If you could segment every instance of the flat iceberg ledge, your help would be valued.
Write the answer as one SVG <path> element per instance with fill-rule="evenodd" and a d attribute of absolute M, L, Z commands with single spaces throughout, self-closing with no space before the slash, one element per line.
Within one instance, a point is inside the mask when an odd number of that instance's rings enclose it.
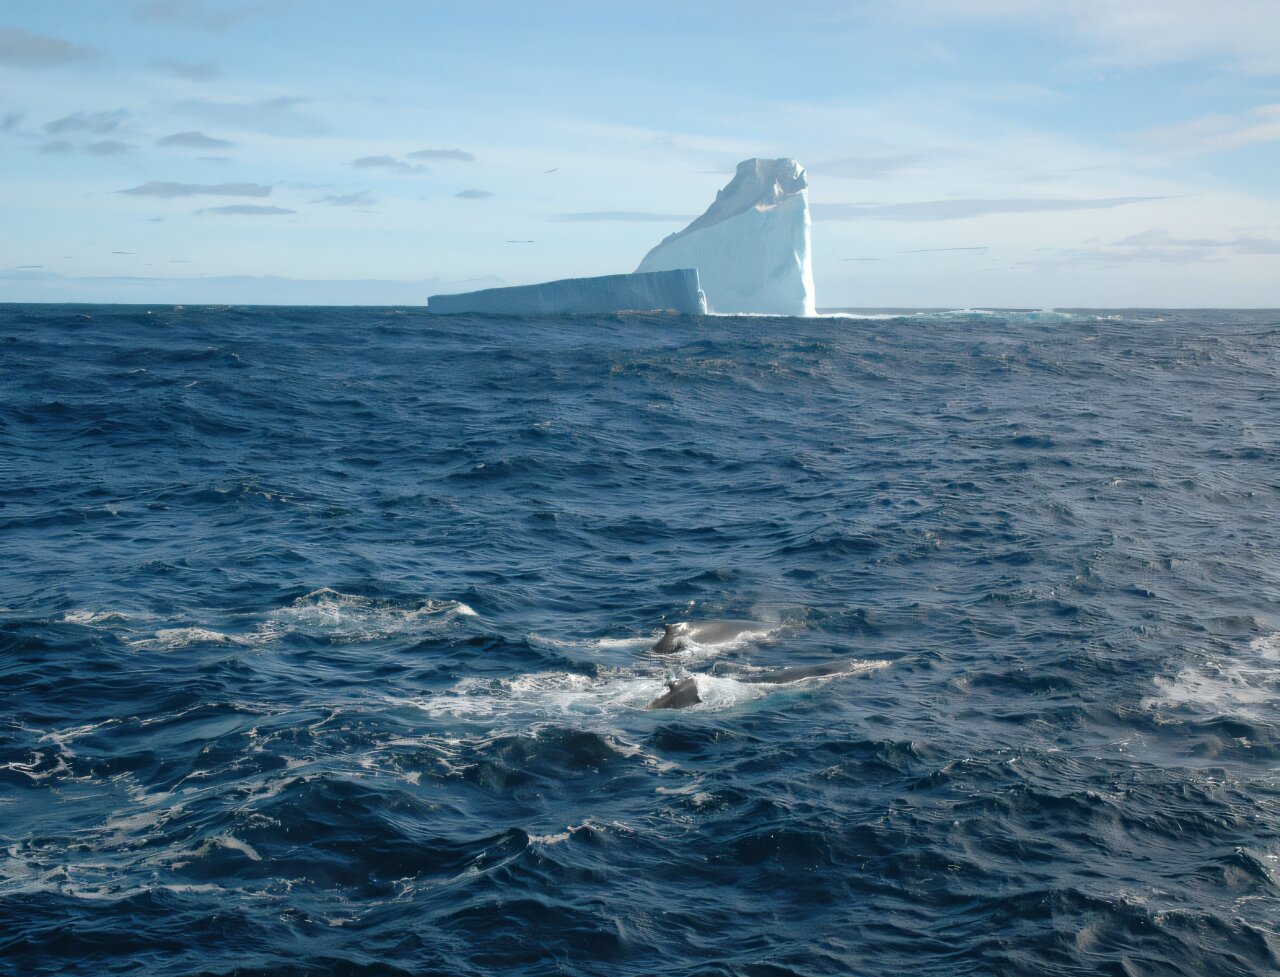
<path fill-rule="evenodd" d="M 707 313 L 707 301 L 700 287 L 698 270 L 692 268 L 674 269 L 561 280 L 531 285 L 487 289 L 463 293 L 429 296 L 427 312 L 441 314 L 471 313 L 516 315 L 563 314 L 596 314 L 625 311 L 670 310 L 678 313 L 703 314 Z"/>

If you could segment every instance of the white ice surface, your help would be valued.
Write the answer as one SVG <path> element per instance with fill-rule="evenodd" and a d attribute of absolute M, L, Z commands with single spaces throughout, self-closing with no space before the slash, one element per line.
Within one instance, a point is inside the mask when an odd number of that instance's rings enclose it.
<path fill-rule="evenodd" d="M 668 237 L 648 253 L 638 267 L 638 273 L 696 267 L 710 313 L 815 316 L 815 295 L 811 258 L 811 226 L 804 169 L 793 159 L 753 159 L 741 162 L 732 181 L 719 192 L 709 210 L 683 230 Z"/>

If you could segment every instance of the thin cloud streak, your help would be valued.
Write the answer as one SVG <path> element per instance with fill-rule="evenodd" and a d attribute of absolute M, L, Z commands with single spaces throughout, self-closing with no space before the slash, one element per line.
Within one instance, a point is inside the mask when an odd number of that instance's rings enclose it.
<path fill-rule="evenodd" d="M 474 162 L 476 158 L 472 153 L 456 149 L 427 149 L 411 152 L 405 155 L 409 158 L 414 159 L 449 161 Z"/>
<path fill-rule="evenodd" d="M 347 194 L 337 195 L 328 195 L 312 201 L 314 203 L 323 203 L 338 207 L 371 206 L 376 202 L 371 194 L 366 191 L 360 191 Z"/>
<path fill-rule="evenodd" d="M 326 132 L 325 126 L 313 117 L 299 110 L 299 106 L 311 103 L 311 99 L 299 96 L 281 96 L 275 98 L 250 101 L 191 99 L 176 102 L 172 108 L 178 113 L 207 121 L 220 126 L 287 138 L 299 138 L 322 135 Z"/>
<path fill-rule="evenodd" d="M 221 75 L 220 69 L 215 64 L 208 62 L 185 62 L 166 58 L 150 62 L 149 67 L 156 72 L 189 81 L 204 82 L 217 80 Z"/>
<path fill-rule="evenodd" d="M 936 200 L 888 204 L 872 203 L 815 203 L 811 208 L 814 219 L 829 221 L 883 220 L 904 221 L 938 221 L 964 219 L 999 214 L 1036 213 L 1115 208 L 1126 205 L 1170 199 L 1166 196 L 1131 196 L 1083 199 L 1025 198 Z"/>
<path fill-rule="evenodd" d="M 424 167 L 407 164 L 388 155 L 359 157 L 350 164 L 354 167 L 364 169 L 384 169 L 391 172 L 404 173 L 424 173 L 428 172 Z"/>
<path fill-rule="evenodd" d="M 295 210 L 273 206 L 243 204 L 206 208 L 202 208 L 195 211 L 196 214 L 266 216 L 291 215 L 296 213 Z"/>
<path fill-rule="evenodd" d="M 128 117 L 129 113 L 125 108 L 112 111 L 103 111 L 88 113 L 79 111 L 52 121 L 43 126 L 44 130 L 51 134 L 61 134 L 75 132 L 88 132 L 98 134 L 103 134 L 113 131 Z"/>
<path fill-rule="evenodd" d="M 187 131 L 172 134 L 161 138 L 156 141 L 156 146 L 167 147 L 177 147 L 203 149 L 222 149 L 234 147 L 234 143 L 228 140 L 208 136 L 200 131 Z"/>
<path fill-rule="evenodd" d="M 630 211 L 596 211 L 594 212 L 579 212 L 554 215 L 546 219 L 555 222 L 656 222 L 666 223 L 692 220 L 697 215 L 688 215 Z"/>
<path fill-rule="evenodd" d="M 79 62 L 92 61 L 100 56 L 93 48 L 78 46 L 64 40 L 35 33 L 19 28 L 0 28 L 0 65 L 21 68 L 40 68 L 61 67 Z"/>
<path fill-rule="evenodd" d="M 117 140 L 103 140 L 86 145 L 83 150 L 90 155 L 101 156 L 119 155 L 133 151 L 136 147 L 130 144 Z"/>
<path fill-rule="evenodd" d="M 277 3 L 263 2 L 219 9 L 199 0 L 147 0 L 134 8 L 133 19 L 141 22 L 192 27 L 216 32 L 222 31 L 248 18 L 278 5 Z"/>
<path fill-rule="evenodd" d="M 177 198 L 203 195 L 222 196 L 265 197 L 271 195 L 272 186 L 250 183 L 195 184 L 153 180 L 139 186 L 114 192 L 132 195 L 165 198 Z"/>

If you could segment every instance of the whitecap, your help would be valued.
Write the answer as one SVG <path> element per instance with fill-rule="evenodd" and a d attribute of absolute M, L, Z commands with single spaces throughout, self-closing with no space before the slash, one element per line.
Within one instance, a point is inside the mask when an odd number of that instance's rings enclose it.
<path fill-rule="evenodd" d="M 168 651 L 176 650 L 199 644 L 224 644 L 241 645 L 245 644 L 244 640 L 216 631 L 199 627 L 184 627 L 157 630 L 153 638 L 135 640 L 128 643 L 134 648 L 147 650 Z"/>
<path fill-rule="evenodd" d="M 478 617 L 474 609 L 462 602 L 429 598 L 413 601 L 401 601 L 344 593 L 325 587 L 302 596 L 289 605 L 272 612 L 267 620 L 259 624 L 251 640 L 265 642 L 277 640 L 287 634 L 294 633 L 327 638 L 338 643 L 353 643 L 391 637 L 408 632 L 433 630 L 457 616 Z"/>

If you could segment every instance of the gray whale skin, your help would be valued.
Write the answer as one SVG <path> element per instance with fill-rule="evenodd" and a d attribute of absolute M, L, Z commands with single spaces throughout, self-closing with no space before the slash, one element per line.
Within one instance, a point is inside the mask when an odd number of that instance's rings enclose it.
<path fill-rule="evenodd" d="M 749 676 L 742 677 L 742 681 L 752 684 L 763 684 L 778 685 L 794 683 L 809 678 L 841 674 L 849 669 L 848 661 L 834 664 L 790 667 Z M 646 710 L 685 708 L 701 702 L 695 678 L 689 677 L 681 680 L 670 680 L 666 683 L 668 691 L 647 705 Z"/>
<path fill-rule="evenodd" d="M 671 680 L 666 683 L 668 691 L 647 705 L 645 710 L 670 709 L 677 709 L 686 707 L 702 702 L 698 692 L 696 682 L 692 677 L 681 680 Z"/>
<path fill-rule="evenodd" d="M 762 622 L 746 620 L 716 619 L 699 622 L 678 622 L 664 626 L 664 634 L 651 649 L 652 653 L 661 655 L 670 654 L 680 649 L 686 640 L 705 645 L 721 644 L 734 640 L 744 634 L 769 632 L 777 627 Z"/>

